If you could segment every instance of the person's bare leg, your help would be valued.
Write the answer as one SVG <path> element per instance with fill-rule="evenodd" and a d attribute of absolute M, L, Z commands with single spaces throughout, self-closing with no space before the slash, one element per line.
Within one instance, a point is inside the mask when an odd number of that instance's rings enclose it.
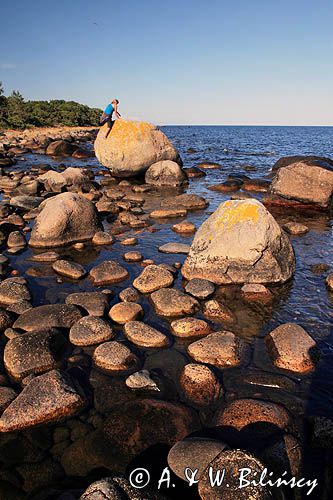
<path fill-rule="evenodd" d="M 108 130 L 105 136 L 105 138 L 107 138 L 109 134 L 110 133 L 114 123 L 114 121 L 110 120 L 106 123 L 108 124 Z"/>

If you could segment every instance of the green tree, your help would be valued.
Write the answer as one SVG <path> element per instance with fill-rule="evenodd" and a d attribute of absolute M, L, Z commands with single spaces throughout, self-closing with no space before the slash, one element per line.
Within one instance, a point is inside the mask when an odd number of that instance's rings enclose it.
<path fill-rule="evenodd" d="M 21 95 L 19 91 L 13 91 L 11 95 L 7 98 L 8 120 L 9 126 L 13 128 L 19 128 L 17 129 L 24 128 L 27 124 L 28 115 L 27 113 L 23 96 Z"/>
<path fill-rule="evenodd" d="M 4 95 L 4 90 L 2 82 L 0 82 L 0 128 L 5 128 L 8 126 L 7 117 L 7 99 Z"/>

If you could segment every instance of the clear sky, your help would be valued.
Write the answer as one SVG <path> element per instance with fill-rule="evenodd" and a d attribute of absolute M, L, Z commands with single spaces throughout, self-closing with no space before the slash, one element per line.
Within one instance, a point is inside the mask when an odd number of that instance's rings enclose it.
<path fill-rule="evenodd" d="M 1 0 L 0 57 L 0 77 L 8 94 L 12 89 L 19 89 L 26 99 L 61 99 L 72 100 L 103 108 L 113 96 L 120 100 L 120 111 L 125 117 L 150 120 L 158 124 L 252 124 L 333 125 L 333 0 L 55 0 Z"/>

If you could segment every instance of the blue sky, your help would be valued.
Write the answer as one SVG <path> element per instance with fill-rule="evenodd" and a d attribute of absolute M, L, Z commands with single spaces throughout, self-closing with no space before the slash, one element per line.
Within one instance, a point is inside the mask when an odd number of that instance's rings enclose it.
<path fill-rule="evenodd" d="M 254 124 L 333 125 L 333 4 L 332 0 L 205 0 L 56 0 L 1 0 L 0 59 L 0 77 L 8 94 L 12 89 L 19 89 L 27 99 L 47 99 L 56 98 L 74 100 L 94 106 L 103 107 L 113 97 L 120 99 L 120 110 L 125 117 L 149 120 L 159 124 Z"/>

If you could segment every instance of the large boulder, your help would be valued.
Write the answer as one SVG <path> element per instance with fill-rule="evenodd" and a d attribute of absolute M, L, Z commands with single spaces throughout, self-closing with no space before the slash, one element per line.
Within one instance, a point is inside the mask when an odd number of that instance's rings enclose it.
<path fill-rule="evenodd" d="M 182 274 L 187 279 L 200 278 L 207 279 L 216 284 L 253 283 L 282 283 L 288 280 L 293 275 L 295 268 L 295 257 L 290 241 L 273 217 L 261 203 L 254 199 L 223 202 L 218 208 L 200 227 L 196 234 L 188 256 L 182 268 Z"/>
<path fill-rule="evenodd" d="M 37 217 L 30 238 L 29 245 L 35 247 L 56 247 L 91 239 L 97 231 L 101 230 L 102 227 L 99 221 L 97 212 L 93 203 L 78 194 L 66 192 L 55 196 L 46 200 L 41 204 L 42 210 Z"/>
<path fill-rule="evenodd" d="M 333 160 L 326 157 L 311 156 L 295 155 L 296 156 L 291 156 L 281 157 L 272 167 L 272 171 L 275 172 L 281 168 L 289 165 L 295 163 L 302 161 L 320 161 L 325 162 L 332 166 L 333 168 Z"/>
<path fill-rule="evenodd" d="M 181 162 L 178 152 L 161 130 L 149 123 L 134 121 L 129 121 L 121 119 L 115 121 L 111 131 L 106 139 L 107 125 L 101 127 L 94 144 L 95 152 L 97 157 L 101 164 L 109 168 L 114 176 L 119 177 L 123 177 L 134 176 L 143 173 L 153 164 L 162 160 L 170 160 L 179 163 Z"/>
<path fill-rule="evenodd" d="M 333 166 L 326 162 L 319 160 L 301 160 L 284 167 L 279 168 L 271 186 L 272 193 L 286 199 L 311 205 L 324 209 L 328 209 L 332 201 L 333 189 Z"/>

